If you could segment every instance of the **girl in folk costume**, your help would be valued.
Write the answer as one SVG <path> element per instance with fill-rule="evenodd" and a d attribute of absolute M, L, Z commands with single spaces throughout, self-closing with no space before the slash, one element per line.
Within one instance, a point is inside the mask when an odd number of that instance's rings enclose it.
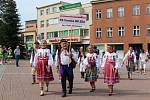
<path fill-rule="evenodd" d="M 129 49 L 127 53 L 126 53 L 124 58 L 123 59 L 123 65 L 124 63 L 126 67 L 128 72 L 128 79 L 131 79 L 132 81 L 132 73 L 135 69 L 136 57 L 135 53 L 132 47 L 129 47 Z"/>
<path fill-rule="evenodd" d="M 9 47 L 8 50 L 8 63 L 11 64 L 12 62 L 13 53 L 11 47 Z"/>
<path fill-rule="evenodd" d="M 97 80 L 97 68 L 99 65 L 98 66 L 99 62 L 98 64 L 97 54 L 95 53 L 94 52 L 93 47 L 91 44 L 88 48 L 88 52 L 84 61 L 84 62 L 86 69 L 85 74 L 86 72 L 85 79 L 86 82 L 90 82 L 90 83 L 92 90 L 91 88 L 90 92 L 94 92 L 96 87 L 95 84 L 95 83 Z"/>
<path fill-rule="evenodd" d="M 35 46 L 32 51 L 31 54 L 30 63 L 32 70 L 31 68 L 32 80 L 33 81 L 32 84 L 36 84 L 36 80 L 35 76 L 36 72 L 35 67 L 33 65 L 35 56 L 39 48 L 39 42 L 37 40 L 34 44 Z"/>
<path fill-rule="evenodd" d="M 113 48 L 109 46 L 108 48 L 107 46 L 107 52 L 105 53 L 103 57 L 102 66 L 100 67 L 104 68 L 104 83 L 107 83 L 108 85 L 109 92 L 109 96 L 111 96 L 113 92 L 113 87 L 115 83 L 119 83 L 119 78 L 118 69 L 120 66 L 119 67 L 119 62 L 117 54 L 113 52 Z"/>
<path fill-rule="evenodd" d="M 3 55 L 3 51 L 1 46 L 0 49 L 0 65 L 4 64 L 2 63 L 3 61 L 2 62 Z"/>
<path fill-rule="evenodd" d="M 49 82 L 54 80 L 53 75 L 52 69 L 53 61 L 52 55 L 50 54 L 50 50 L 46 48 L 47 44 L 46 40 L 42 40 L 41 43 L 41 49 L 38 49 L 38 50 L 35 56 L 34 61 L 34 67 L 36 67 L 37 77 L 37 81 L 39 81 L 39 83 L 41 91 L 40 96 L 44 96 L 44 92 L 43 87 L 44 87 L 44 83 L 46 83 L 46 92 L 48 92 L 48 88 Z"/>
<path fill-rule="evenodd" d="M 144 74 L 146 74 L 146 63 L 148 60 L 147 54 L 145 53 L 143 49 L 142 49 L 140 54 L 139 57 L 139 62 L 141 73 L 142 75 L 143 72 L 143 68 L 144 70 Z"/>
<path fill-rule="evenodd" d="M 79 66 L 81 75 L 81 78 L 84 78 L 85 70 L 85 66 L 83 62 L 85 58 L 85 54 L 83 50 L 83 47 L 80 47 L 79 52 L 78 61 L 77 62 Z"/>

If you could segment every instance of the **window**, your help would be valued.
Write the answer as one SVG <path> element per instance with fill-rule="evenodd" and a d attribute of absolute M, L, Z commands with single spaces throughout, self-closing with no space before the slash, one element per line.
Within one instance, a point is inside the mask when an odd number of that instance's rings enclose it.
<path fill-rule="evenodd" d="M 84 29 L 83 34 L 83 36 L 89 36 L 89 30 L 88 29 Z"/>
<path fill-rule="evenodd" d="M 101 38 L 101 32 L 102 34 L 101 29 L 102 28 L 97 28 L 96 31 L 96 38 Z"/>
<path fill-rule="evenodd" d="M 40 14 L 41 16 L 44 15 L 44 10 L 40 10 Z"/>
<path fill-rule="evenodd" d="M 86 21 L 90 20 L 89 19 L 89 14 L 83 14 L 86 15 Z"/>
<path fill-rule="evenodd" d="M 101 17 L 101 10 L 96 9 L 96 19 L 100 19 Z"/>
<path fill-rule="evenodd" d="M 147 35 L 150 35 L 150 24 L 148 24 L 147 27 Z"/>
<path fill-rule="evenodd" d="M 111 38 L 112 36 L 112 27 L 108 27 L 110 28 L 107 28 L 107 37 Z"/>
<path fill-rule="evenodd" d="M 125 33 L 124 27 L 119 27 L 118 30 L 118 35 L 119 37 L 123 37 Z"/>
<path fill-rule="evenodd" d="M 133 8 L 133 15 L 136 16 L 140 15 L 140 6 L 138 5 L 134 5 Z"/>
<path fill-rule="evenodd" d="M 53 7 L 52 10 L 53 13 L 57 12 L 57 7 Z"/>
<path fill-rule="evenodd" d="M 43 19 L 40 23 L 40 27 L 44 27 L 44 21 Z"/>
<path fill-rule="evenodd" d="M 147 7 L 146 10 L 147 14 L 150 14 L 150 2 L 148 5 L 147 3 Z"/>
<path fill-rule="evenodd" d="M 140 26 L 134 26 L 133 29 L 133 36 L 140 36 Z"/>
<path fill-rule="evenodd" d="M 41 33 L 41 39 L 44 39 L 44 33 Z"/>
<path fill-rule="evenodd" d="M 54 37 L 58 37 L 58 32 L 54 32 Z"/>
<path fill-rule="evenodd" d="M 48 15 L 50 13 L 49 9 L 50 11 L 49 7 L 47 10 L 46 8 L 46 15 Z"/>
<path fill-rule="evenodd" d="M 49 20 L 46 20 L 46 25 L 48 28 L 49 24 Z"/>
<path fill-rule="evenodd" d="M 110 9 L 107 9 L 107 18 L 112 18 L 113 14 L 112 16 L 112 8 L 108 8 Z"/>
<path fill-rule="evenodd" d="M 26 42 L 31 41 L 33 41 L 33 35 L 30 35 L 26 36 Z"/>
<path fill-rule="evenodd" d="M 124 7 L 119 7 L 118 10 L 118 17 L 123 17 L 124 15 Z"/>
<path fill-rule="evenodd" d="M 59 23 L 59 19 L 58 18 L 54 18 L 53 20 L 53 24 L 58 24 Z"/>

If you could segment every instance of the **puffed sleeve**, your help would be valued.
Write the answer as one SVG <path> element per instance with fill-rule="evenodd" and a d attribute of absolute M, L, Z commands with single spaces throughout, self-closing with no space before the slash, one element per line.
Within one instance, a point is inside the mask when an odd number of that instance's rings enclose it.
<path fill-rule="evenodd" d="M 53 64 L 53 59 L 49 49 L 47 49 L 47 52 L 49 56 L 48 63 L 48 65 L 52 66 Z"/>
<path fill-rule="evenodd" d="M 100 66 L 100 61 L 99 56 L 95 53 L 94 52 L 94 56 L 96 60 L 96 67 L 99 68 Z"/>
<path fill-rule="evenodd" d="M 119 59 L 117 54 L 115 54 L 115 67 L 116 69 L 121 68 L 121 63 L 120 65 Z"/>
<path fill-rule="evenodd" d="M 123 60 L 124 63 L 125 59 L 126 61 L 129 54 L 129 52 L 127 52 L 124 57 Z"/>
<path fill-rule="evenodd" d="M 35 55 L 33 63 L 33 67 L 36 67 L 38 62 L 38 59 L 39 49 L 38 49 L 36 54 Z"/>
<path fill-rule="evenodd" d="M 106 61 L 107 56 L 106 54 L 106 52 L 103 57 L 101 66 L 103 69 Z"/>
<path fill-rule="evenodd" d="M 34 63 L 33 62 L 33 51 L 32 51 L 30 59 L 30 64 Z"/>
<path fill-rule="evenodd" d="M 88 57 L 88 52 L 86 56 L 86 57 L 83 61 L 83 63 L 86 67 L 88 64 L 88 59 L 87 61 Z"/>
<path fill-rule="evenodd" d="M 58 53 L 58 49 L 56 52 L 55 60 L 55 64 L 54 64 L 56 68 L 59 64 Z"/>

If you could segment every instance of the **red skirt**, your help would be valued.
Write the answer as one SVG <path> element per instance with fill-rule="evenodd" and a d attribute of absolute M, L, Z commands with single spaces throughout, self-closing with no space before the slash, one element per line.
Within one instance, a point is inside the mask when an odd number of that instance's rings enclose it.
<path fill-rule="evenodd" d="M 106 61 L 104 69 L 104 83 L 107 83 L 108 85 L 112 85 L 116 83 L 119 83 L 119 77 L 118 70 L 114 68 L 113 64 L 110 62 Z"/>
<path fill-rule="evenodd" d="M 52 69 L 51 67 L 48 67 L 48 60 L 46 59 L 38 59 L 38 63 L 36 67 L 37 77 L 36 77 L 39 82 L 47 82 L 55 80 L 54 79 Z"/>

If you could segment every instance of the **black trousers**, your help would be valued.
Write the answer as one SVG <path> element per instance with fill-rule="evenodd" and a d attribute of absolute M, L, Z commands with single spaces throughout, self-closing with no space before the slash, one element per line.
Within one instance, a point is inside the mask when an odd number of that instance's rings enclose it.
<path fill-rule="evenodd" d="M 62 90 L 65 94 L 66 92 L 66 80 L 68 80 L 69 84 L 69 88 L 72 92 L 73 84 L 73 68 L 71 66 L 65 65 L 61 65 L 61 78 Z"/>

